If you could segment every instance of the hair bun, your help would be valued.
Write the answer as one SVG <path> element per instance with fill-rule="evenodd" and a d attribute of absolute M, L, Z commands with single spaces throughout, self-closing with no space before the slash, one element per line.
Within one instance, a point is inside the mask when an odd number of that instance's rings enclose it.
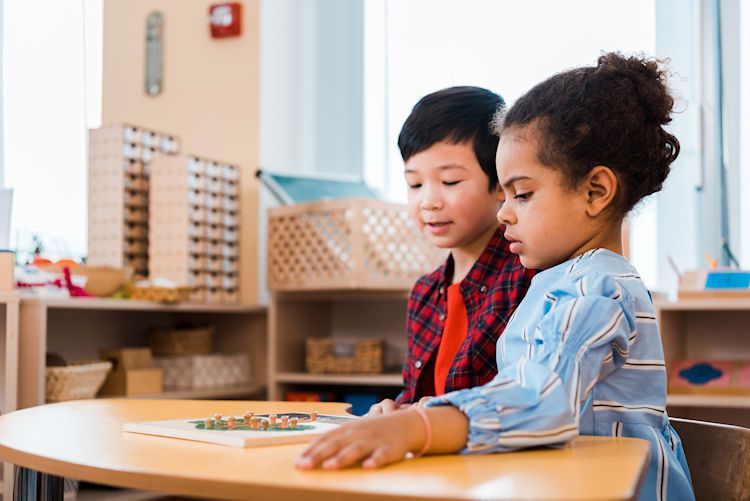
<path fill-rule="evenodd" d="M 656 59 L 636 56 L 626 57 L 616 51 L 601 55 L 598 60 L 597 71 L 607 74 L 616 74 L 625 76 L 633 83 L 633 90 L 636 94 L 641 107 L 644 118 L 649 122 L 665 125 L 671 121 L 671 112 L 675 101 L 668 90 L 666 70 L 660 68 L 659 63 Z"/>

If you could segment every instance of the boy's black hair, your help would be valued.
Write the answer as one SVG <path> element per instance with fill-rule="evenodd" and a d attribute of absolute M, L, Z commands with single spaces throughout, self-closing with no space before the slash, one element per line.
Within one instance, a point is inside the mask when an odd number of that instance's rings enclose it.
<path fill-rule="evenodd" d="M 404 163 L 413 156 L 442 141 L 458 144 L 470 141 L 479 164 L 489 180 L 489 191 L 494 190 L 498 185 L 495 161 L 495 156 L 499 138 L 492 132 L 492 120 L 495 114 L 504 107 L 505 103 L 502 97 L 486 89 L 469 86 L 461 86 L 443 89 L 425 96 L 417 102 L 402 127 L 398 140 L 398 144 Z"/>
<path fill-rule="evenodd" d="M 538 159 L 542 164 L 561 170 L 569 186 L 574 188 L 595 166 L 604 165 L 613 170 L 619 182 L 616 204 L 619 214 L 625 214 L 643 198 L 660 190 L 680 149 L 679 141 L 662 127 L 670 122 L 674 100 L 667 87 L 665 70 L 660 69 L 659 61 L 641 56 L 626 57 L 619 53 L 607 53 L 599 57 L 597 66 L 577 68 L 557 74 L 537 85 L 519 99 L 504 116 L 498 114 L 495 126 L 496 133 L 533 125 L 537 131 Z"/>

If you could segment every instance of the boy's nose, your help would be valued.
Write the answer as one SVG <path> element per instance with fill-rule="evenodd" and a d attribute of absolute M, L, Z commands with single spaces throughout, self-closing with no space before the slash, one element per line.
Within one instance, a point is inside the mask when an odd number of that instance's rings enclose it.
<path fill-rule="evenodd" d="M 435 198 L 430 197 L 422 200 L 419 207 L 423 210 L 435 210 L 440 209 L 442 205 L 440 201 Z"/>

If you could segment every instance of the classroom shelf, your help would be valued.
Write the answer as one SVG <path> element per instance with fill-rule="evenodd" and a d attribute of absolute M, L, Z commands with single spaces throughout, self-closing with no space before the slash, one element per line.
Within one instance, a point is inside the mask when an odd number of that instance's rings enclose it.
<path fill-rule="evenodd" d="M 19 375 L 19 407 L 24 408 L 44 403 L 46 352 L 58 353 L 67 361 L 98 359 L 100 348 L 149 346 L 148 333 L 152 327 L 171 326 L 180 323 L 199 325 L 211 325 L 215 328 L 214 347 L 217 353 L 248 353 L 251 363 L 251 385 L 220 390 L 158 393 L 151 398 L 228 398 L 247 395 L 265 396 L 266 379 L 267 325 L 267 309 L 262 306 L 183 304 L 172 305 L 141 301 L 89 298 L 70 298 L 22 296 L 20 304 Z"/>
<path fill-rule="evenodd" d="M 673 362 L 689 359 L 722 360 L 750 360 L 750 345 L 747 334 L 750 323 L 750 298 L 691 298 L 674 301 L 655 301 L 655 307 L 657 320 L 660 328 L 667 370 Z M 750 425 L 750 396 L 738 395 L 679 394 L 668 394 L 667 402 L 670 407 L 670 416 L 727 423 L 745 426 Z"/>
<path fill-rule="evenodd" d="M 379 397 L 396 395 L 403 384 L 400 369 L 390 371 L 384 374 L 358 375 L 311 374 L 306 372 L 306 339 L 313 337 L 352 338 L 382 338 L 384 342 L 384 368 L 402 368 L 406 354 L 406 310 L 408 299 L 408 291 L 374 291 L 353 290 L 349 291 L 289 292 L 272 294 L 269 315 L 268 393 L 271 400 L 285 399 L 286 392 L 298 390 L 306 391 L 315 385 L 315 391 L 341 386 L 366 388 L 368 392 L 375 388 L 380 388 Z"/>
<path fill-rule="evenodd" d="M 276 374 L 276 382 L 281 383 L 311 384 L 330 385 L 348 385 L 371 386 L 391 386 L 400 387 L 404 384 L 401 373 L 389 373 L 373 375 L 326 375 L 295 372 L 285 372 Z"/>
<path fill-rule="evenodd" d="M 724 408 L 750 409 L 750 396 L 728 395 L 702 395 L 680 394 L 669 394 L 667 400 L 667 405 L 675 407 L 701 407 Z"/>

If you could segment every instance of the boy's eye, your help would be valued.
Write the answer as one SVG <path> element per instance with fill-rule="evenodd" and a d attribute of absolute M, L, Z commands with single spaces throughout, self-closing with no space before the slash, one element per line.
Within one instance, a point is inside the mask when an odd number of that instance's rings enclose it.
<path fill-rule="evenodd" d="M 412 183 L 414 184 L 407 183 L 409 189 L 417 189 L 421 187 L 422 186 L 421 183 Z"/>
<path fill-rule="evenodd" d="M 514 197 L 514 199 L 523 200 L 527 200 L 529 199 L 533 192 L 528 192 L 524 193 L 517 193 Z"/>
<path fill-rule="evenodd" d="M 461 180 L 458 180 L 454 181 L 443 181 L 443 184 L 447 186 L 453 186 L 458 184 L 462 181 Z"/>

